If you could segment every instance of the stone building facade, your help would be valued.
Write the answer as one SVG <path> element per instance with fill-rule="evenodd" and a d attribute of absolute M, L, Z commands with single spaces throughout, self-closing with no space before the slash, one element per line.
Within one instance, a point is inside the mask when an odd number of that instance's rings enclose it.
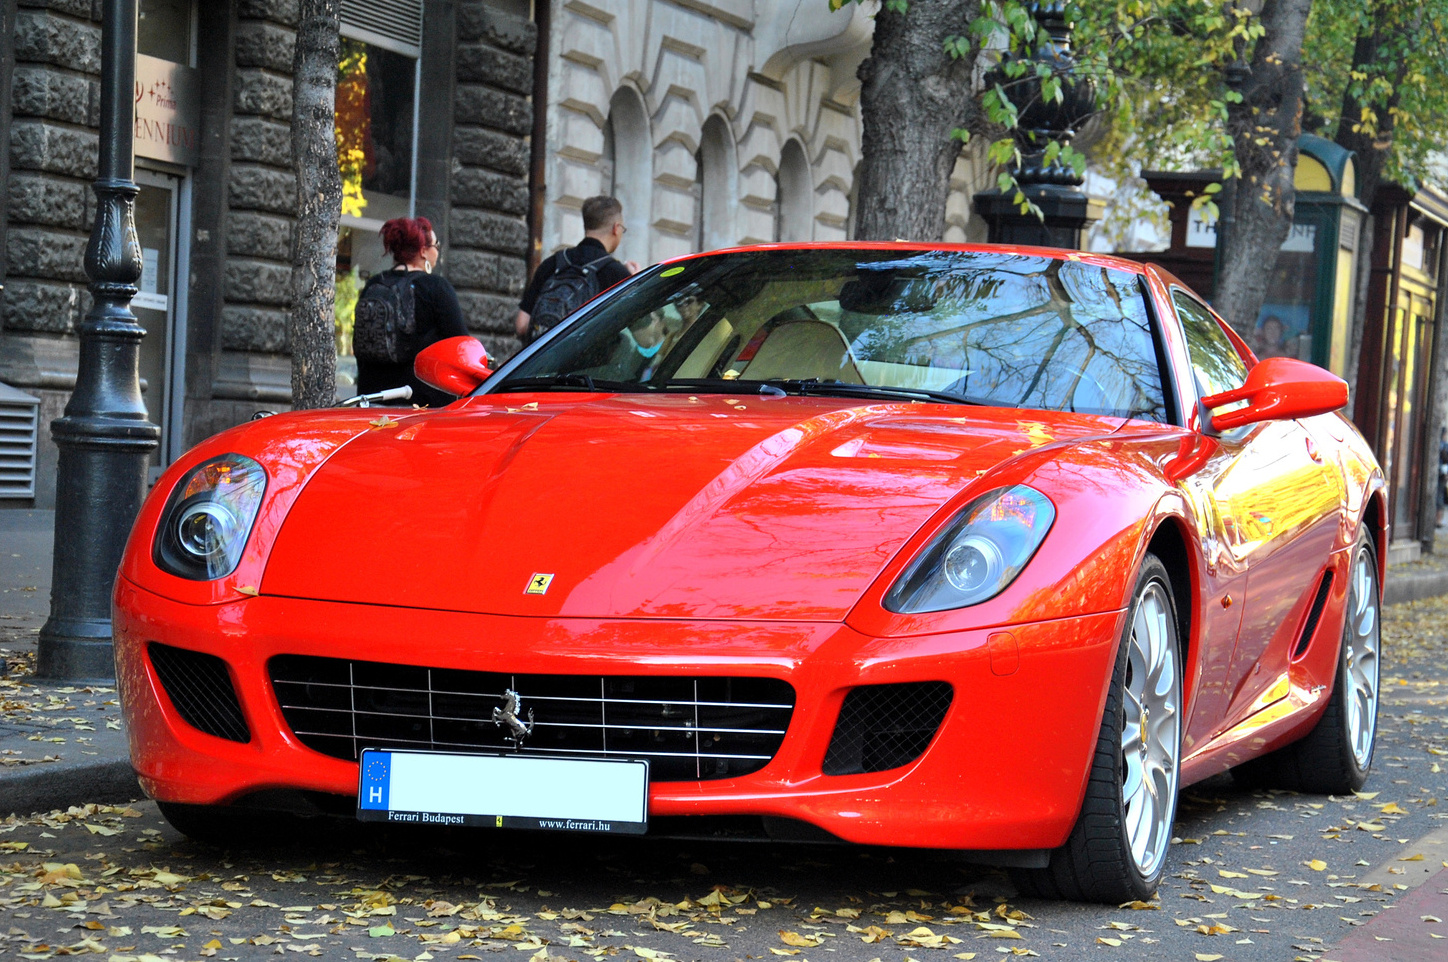
<path fill-rule="evenodd" d="M 152 55 L 176 85 L 159 87 L 166 102 L 195 97 L 193 154 L 179 160 L 137 156 L 137 222 L 146 263 L 135 313 L 149 332 L 141 353 L 147 408 L 164 433 L 155 471 L 197 441 L 262 409 L 284 409 L 289 399 L 288 311 L 295 200 L 290 161 L 291 78 L 297 0 L 140 0 L 139 51 Z M 389 58 L 411 73 L 414 96 L 402 99 L 399 136 L 412 137 L 410 179 L 388 208 L 430 217 L 443 247 L 442 271 L 455 283 L 472 331 L 504 352 L 526 271 L 529 136 L 535 31 L 525 4 L 471 0 L 343 0 L 344 34 L 377 60 Z M 0 499 L 0 507 L 48 506 L 53 502 L 55 453 L 47 425 L 63 411 L 76 376 L 77 326 L 89 305 L 82 259 L 93 217 L 99 112 L 100 0 L 0 0 L 0 180 L 6 184 L 0 231 L 5 246 L 0 297 L 0 382 L 40 400 L 35 497 Z M 375 246 L 376 217 L 352 223 L 361 247 Z M 0 461 L 20 450 L 9 436 L 0 437 Z M 416 35 L 399 37 L 392 28 L 411 17 Z"/>
<path fill-rule="evenodd" d="M 339 238 L 339 306 L 383 260 L 376 231 L 388 216 L 427 215 L 443 247 L 440 270 L 456 287 L 470 327 L 495 356 L 508 357 L 518 346 L 511 329 L 530 260 L 578 240 L 583 199 L 602 192 L 620 196 L 629 228 L 620 256 L 646 264 L 688 252 L 743 243 L 848 239 L 861 132 L 856 71 L 870 50 L 874 5 L 850 4 L 832 13 L 818 0 L 484 0 L 342 0 L 344 42 L 339 74 L 339 143 L 365 125 L 358 159 Z M 288 310 L 296 186 L 289 166 L 296 0 L 139 0 L 138 110 L 166 108 L 137 125 L 137 220 L 145 266 L 134 310 L 148 333 L 141 350 L 144 397 L 163 438 L 154 473 L 205 436 L 289 402 Z M 24 456 L 0 392 L 0 508 L 52 504 L 56 453 L 48 432 L 74 387 L 80 321 L 89 305 L 82 260 L 93 216 L 99 97 L 101 0 L 0 0 L 0 179 L 7 185 L 0 211 L 0 383 L 38 400 L 34 495 L 20 498 L 4 477 Z M 968 199 L 986 179 L 964 154 L 952 180 L 947 241 L 984 239 Z M 344 84 L 364 80 L 368 116 L 343 122 Z"/>

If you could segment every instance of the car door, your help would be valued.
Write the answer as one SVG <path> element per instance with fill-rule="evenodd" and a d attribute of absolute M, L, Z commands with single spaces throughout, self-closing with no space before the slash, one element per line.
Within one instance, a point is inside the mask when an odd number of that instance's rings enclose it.
<path fill-rule="evenodd" d="M 1193 508 L 1204 559 L 1204 578 L 1200 596 L 1197 668 L 1191 711 L 1183 731 L 1183 753 L 1188 757 L 1200 750 L 1221 730 L 1221 723 L 1237 687 L 1232 665 L 1247 589 L 1247 553 L 1242 551 L 1230 502 L 1220 496 L 1223 480 L 1231 474 L 1247 442 L 1241 436 L 1214 437 L 1198 433 L 1169 472 Z M 1241 386 L 1247 369 L 1208 310 L 1180 289 L 1172 289 L 1172 299 L 1189 363 L 1192 383 L 1180 385 L 1186 407 L 1195 407 L 1197 398 Z M 1199 415 L 1187 414 L 1188 426 L 1199 423 Z"/>
<path fill-rule="evenodd" d="M 1211 502 L 1221 521 L 1225 553 L 1246 574 L 1239 625 L 1225 684 L 1225 705 L 1216 728 L 1219 733 L 1288 694 L 1287 667 L 1300 627 L 1325 570 L 1335 533 L 1341 491 L 1310 433 L 1296 420 L 1280 420 L 1246 426 L 1218 438 L 1226 460 L 1211 481 Z M 1213 314 L 1185 292 L 1176 291 L 1172 297 L 1187 334 L 1188 350 L 1206 354 L 1202 366 L 1229 384 L 1198 384 L 1204 395 L 1239 386 L 1247 369 Z"/>

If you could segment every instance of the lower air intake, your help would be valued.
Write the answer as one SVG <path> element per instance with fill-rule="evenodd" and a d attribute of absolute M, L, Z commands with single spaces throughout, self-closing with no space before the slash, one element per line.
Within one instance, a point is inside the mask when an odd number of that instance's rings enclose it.
<path fill-rule="evenodd" d="M 883 771 L 909 764 L 923 754 L 941 724 L 953 698 L 953 689 L 946 681 L 863 686 L 852 689 L 845 698 L 822 768 L 825 775 L 841 775 Z"/>
<path fill-rule="evenodd" d="M 183 720 L 200 731 L 220 738 L 244 743 L 250 741 L 250 733 L 241 709 L 225 661 L 215 656 L 152 642 L 148 647 L 150 660 L 163 689 Z"/>

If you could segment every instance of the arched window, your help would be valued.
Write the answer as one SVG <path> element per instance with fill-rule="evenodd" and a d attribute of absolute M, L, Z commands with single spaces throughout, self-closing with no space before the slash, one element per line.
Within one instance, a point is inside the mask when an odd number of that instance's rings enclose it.
<path fill-rule="evenodd" d="M 813 239 L 813 188 L 808 161 L 803 148 L 797 140 L 791 139 L 784 144 L 779 167 L 777 196 L 778 208 L 778 222 L 777 237 L 779 241 L 786 242 L 808 241 Z"/>
<path fill-rule="evenodd" d="M 627 231 L 615 256 L 621 260 L 635 260 L 642 264 L 649 262 L 649 229 L 652 195 L 652 142 L 649 120 L 641 96 L 632 88 L 622 87 L 612 96 L 605 137 L 605 156 L 611 170 L 609 193 L 621 202 Z"/>
<path fill-rule="evenodd" d="M 698 159 L 699 170 L 697 177 L 701 193 L 699 208 L 699 246 L 702 251 L 735 245 L 739 239 L 735 216 L 738 199 L 738 166 L 734 142 L 727 122 L 719 115 L 711 115 L 703 126 Z"/>

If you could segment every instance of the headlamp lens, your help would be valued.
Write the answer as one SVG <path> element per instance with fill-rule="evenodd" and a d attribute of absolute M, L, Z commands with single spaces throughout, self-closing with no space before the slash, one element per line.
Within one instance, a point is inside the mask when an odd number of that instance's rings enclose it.
<path fill-rule="evenodd" d="M 951 523 L 932 540 L 886 594 L 884 602 L 886 609 L 906 614 L 966 607 L 986 601 L 1006 589 L 1030 560 L 1055 519 L 1054 507 L 1043 494 L 1023 485 L 993 490 L 968 504 Z"/>
<path fill-rule="evenodd" d="M 153 552 L 156 564 L 173 575 L 196 580 L 214 580 L 232 572 L 239 561 L 266 487 L 265 471 L 254 461 L 238 454 L 227 454 L 198 465 L 174 490 L 164 512 Z"/>

